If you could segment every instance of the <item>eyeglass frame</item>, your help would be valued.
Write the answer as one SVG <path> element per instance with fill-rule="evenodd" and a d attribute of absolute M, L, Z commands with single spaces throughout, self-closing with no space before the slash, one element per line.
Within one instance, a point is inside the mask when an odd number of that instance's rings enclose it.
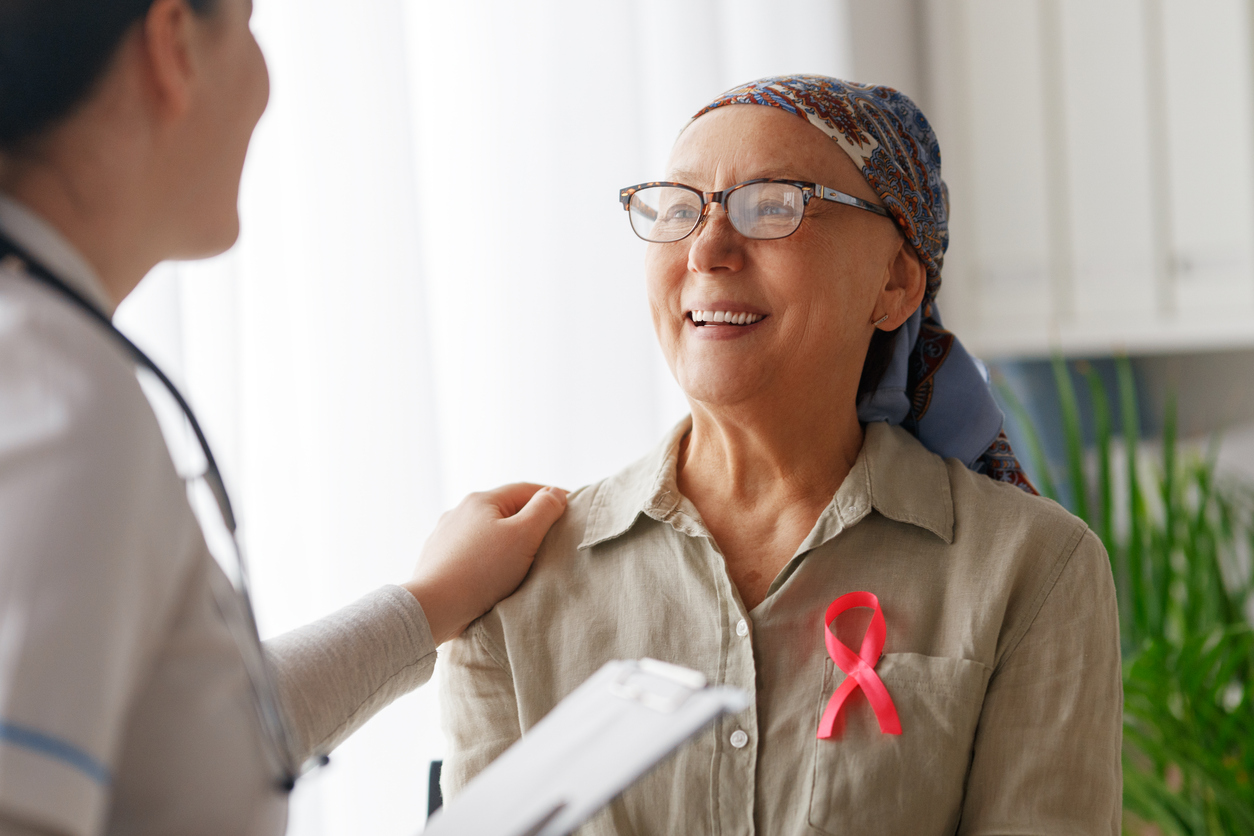
<path fill-rule="evenodd" d="M 718 202 L 727 211 L 726 201 L 730 194 L 744 187 L 762 183 L 780 183 L 797 187 L 802 193 L 803 206 L 802 217 L 795 228 L 786 235 L 773 238 L 754 238 L 744 235 L 751 240 L 780 240 L 789 237 L 799 229 L 810 200 L 814 197 L 871 212 L 897 223 L 886 208 L 821 184 L 784 178 L 757 178 L 738 183 L 721 191 L 705 192 L 685 184 L 669 181 L 651 181 L 620 189 L 619 199 L 626 211 L 631 212 L 631 199 L 635 194 L 648 188 L 663 187 L 679 188 L 697 194 L 701 199 L 701 211 L 691 230 L 683 236 L 672 241 L 651 241 L 635 230 L 635 225 L 631 224 L 634 235 L 649 243 L 676 243 L 689 237 L 701 226 L 708 214 L 708 207 Z M 745 235 L 737 229 L 738 234 Z"/>

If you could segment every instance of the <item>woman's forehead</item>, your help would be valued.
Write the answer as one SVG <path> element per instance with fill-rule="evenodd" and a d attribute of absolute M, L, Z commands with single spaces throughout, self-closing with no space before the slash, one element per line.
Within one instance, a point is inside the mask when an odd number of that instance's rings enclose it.
<path fill-rule="evenodd" d="M 708 190 L 725 187 L 747 179 L 774 177 L 807 180 L 844 190 L 862 188 L 871 198 L 875 196 L 855 165 L 833 140 L 803 119 L 776 108 L 757 105 L 729 105 L 707 113 L 689 124 L 677 140 L 668 162 L 667 177 Z"/>

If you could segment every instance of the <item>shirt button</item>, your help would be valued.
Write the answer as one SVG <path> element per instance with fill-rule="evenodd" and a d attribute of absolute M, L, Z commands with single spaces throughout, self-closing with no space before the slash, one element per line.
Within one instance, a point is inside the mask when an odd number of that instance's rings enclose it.
<path fill-rule="evenodd" d="M 742 730 L 738 729 L 731 734 L 730 738 L 730 742 L 733 747 L 739 749 L 745 747 L 748 742 L 748 735 Z"/>
<path fill-rule="evenodd" d="M 743 637 L 747 636 L 749 633 L 749 627 L 747 621 L 744 619 L 740 619 L 736 626 L 736 632 L 738 636 Z"/>

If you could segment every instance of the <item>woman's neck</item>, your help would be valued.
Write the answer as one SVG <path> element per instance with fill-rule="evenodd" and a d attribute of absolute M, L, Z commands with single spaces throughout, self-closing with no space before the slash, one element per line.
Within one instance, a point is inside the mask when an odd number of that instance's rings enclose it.
<path fill-rule="evenodd" d="M 712 409 L 699 404 L 693 404 L 693 428 L 681 447 L 678 474 L 681 491 L 691 498 L 695 493 L 741 507 L 800 502 L 825 507 L 852 467 L 863 443 L 863 429 L 857 418 L 856 407 L 850 402 L 846 409 L 797 404 L 795 410 L 779 408 L 777 404 L 761 411 L 748 408 Z"/>
<path fill-rule="evenodd" d="M 752 610 L 766 598 L 770 586 L 810 532 L 855 463 L 863 442 L 863 431 L 850 395 L 847 408 L 832 409 L 834 400 L 791 409 L 775 404 L 759 412 L 746 408 L 713 410 L 693 404 L 693 429 L 681 444 L 677 476 L 679 491 L 695 505 L 725 561 L 725 567 L 747 610 Z"/>
<path fill-rule="evenodd" d="M 0 180 L 0 190 L 28 208 L 60 233 L 92 267 L 103 288 L 116 307 L 157 262 L 136 242 L 144 242 L 145 236 L 139 233 L 144 226 L 129 209 L 135 205 L 129 198 L 131 188 L 123 179 L 115 183 L 106 172 L 98 172 L 91 182 L 84 182 L 82 175 L 91 170 L 86 167 L 76 170 L 41 160 L 28 160 L 12 164 Z"/>

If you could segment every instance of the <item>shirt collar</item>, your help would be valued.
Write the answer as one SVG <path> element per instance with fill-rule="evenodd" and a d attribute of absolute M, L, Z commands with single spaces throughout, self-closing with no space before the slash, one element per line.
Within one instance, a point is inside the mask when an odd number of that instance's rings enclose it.
<path fill-rule="evenodd" d="M 950 545 L 954 535 L 954 512 L 947 468 L 943 459 L 928 451 L 905 430 L 881 422 L 866 425 L 864 443 L 853 467 L 797 553 L 816 548 L 865 518 L 873 508 L 888 519 L 925 529 Z M 615 538 L 627 532 L 642 514 L 673 525 L 677 530 L 695 536 L 703 534 L 695 509 L 678 491 L 676 481 L 679 445 L 692 426 L 691 417 L 682 420 L 650 455 L 603 483 L 595 495 L 580 550 Z"/>
<path fill-rule="evenodd" d="M 50 271 L 111 318 L 116 308 L 90 264 L 69 241 L 48 223 L 24 205 L 4 194 L 0 194 L 0 229 Z"/>
<path fill-rule="evenodd" d="M 676 484 L 677 464 L 680 442 L 691 431 L 692 421 L 690 415 L 677 424 L 652 453 L 604 482 L 597 491 L 589 515 L 584 539 L 578 548 L 583 549 L 617 537 L 629 530 L 642 513 L 662 522 L 670 519 L 679 508 L 682 499 Z"/>

